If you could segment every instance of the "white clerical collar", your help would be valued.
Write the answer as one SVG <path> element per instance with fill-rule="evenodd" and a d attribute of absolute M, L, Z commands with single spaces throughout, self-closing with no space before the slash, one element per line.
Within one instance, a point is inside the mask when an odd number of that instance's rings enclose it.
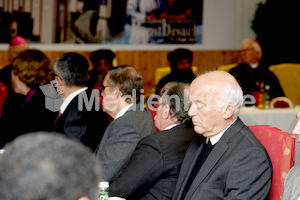
<path fill-rule="evenodd" d="M 255 64 L 250 64 L 250 66 L 252 69 L 256 69 L 258 67 L 259 63 L 253 63 Z"/>
<path fill-rule="evenodd" d="M 125 107 L 119 111 L 114 119 L 115 120 L 120 117 L 124 115 L 133 104 L 133 103 Z"/>
<path fill-rule="evenodd" d="M 178 125 L 181 125 L 179 124 L 173 124 L 169 126 L 164 129 L 165 130 L 169 130 Z"/>
<path fill-rule="evenodd" d="M 215 136 L 214 136 L 210 138 L 209 138 L 212 144 L 213 145 L 217 143 L 221 138 L 225 132 L 236 120 L 236 118 L 230 125 L 221 132 Z M 208 138 L 206 138 L 206 142 L 208 142 Z"/>
<path fill-rule="evenodd" d="M 64 100 L 61 106 L 60 105 L 60 110 L 61 114 L 63 114 L 67 107 L 74 98 L 80 93 L 88 89 L 89 88 L 85 87 L 83 88 L 82 88 L 72 93 L 67 97 Z"/>

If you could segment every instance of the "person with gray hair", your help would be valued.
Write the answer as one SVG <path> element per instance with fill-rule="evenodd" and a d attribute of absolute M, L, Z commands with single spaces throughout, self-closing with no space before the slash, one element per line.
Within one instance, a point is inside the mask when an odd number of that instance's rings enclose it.
<path fill-rule="evenodd" d="M 57 58 L 54 65 L 55 78 L 57 90 L 63 100 L 58 117 L 54 124 L 53 131 L 65 134 L 65 135 L 79 140 L 93 151 L 95 151 L 109 123 L 107 115 L 102 110 L 99 102 L 97 98 L 100 95 L 98 91 L 98 95 L 86 87 L 88 78 L 88 72 L 89 64 L 87 59 L 83 56 L 77 53 L 69 52 L 71 53 L 66 53 Z"/>
<path fill-rule="evenodd" d="M 35 200 L 94 200 L 98 198 L 98 186 L 100 174 L 100 167 L 99 162 L 88 148 L 76 141 L 59 134 L 53 134 L 46 132 L 37 132 L 23 135 L 7 145 L 4 153 L 0 159 L 0 200 L 14 200 L 18 199 Z"/>
<path fill-rule="evenodd" d="M 110 196 L 115 196 L 124 198 L 128 200 L 135 199 L 172 199 L 173 194 L 179 173 L 180 167 L 184 157 L 186 150 L 194 138 L 195 140 L 195 134 L 192 127 L 189 123 L 190 118 L 188 115 L 188 111 L 190 104 L 188 97 L 189 84 L 175 82 L 171 82 L 166 84 L 162 90 L 162 96 L 159 101 L 159 106 L 157 112 L 155 123 L 160 132 L 143 138 L 139 143 L 129 162 L 122 172 L 113 182 L 110 188 Z"/>
<path fill-rule="evenodd" d="M 280 96 L 284 96 L 284 93 L 276 76 L 269 70 L 267 64 L 261 63 L 262 51 L 261 47 L 257 40 L 251 39 L 245 39 L 242 43 L 241 58 L 242 62 L 237 66 L 231 69 L 229 72 L 231 74 L 236 78 L 242 89 L 245 96 L 247 94 L 255 96 L 253 93 L 263 90 L 264 92 L 266 84 L 270 86 L 269 93 L 272 98 Z"/>
<path fill-rule="evenodd" d="M 239 111 L 243 101 L 243 94 L 241 89 L 235 78 L 227 72 L 223 71 L 211 71 L 197 77 L 191 84 L 189 92 L 189 98 L 191 101 L 191 106 L 188 113 L 192 118 L 195 132 L 201 136 L 192 142 L 187 151 L 182 165 L 173 198 L 174 200 L 191 199 L 203 199 L 207 200 L 226 199 L 247 199 L 256 200 L 268 199 L 271 184 L 272 172 L 272 166 L 268 154 L 263 146 L 247 126 L 238 117 Z"/>
<path fill-rule="evenodd" d="M 101 168 L 103 176 L 103 180 L 112 182 L 115 178 L 123 169 L 129 160 L 139 140 L 148 135 L 156 133 L 156 130 L 152 118 L 152 116 L 149 110 L 144 108 L 144 103 L 139 101 L 139 100 L 143 92 L 143 84 L 142 77 L 138 71 L 134 67 L 128 66 L 120 66 L 108 71 L 108 72 L 104 79 L 101 95 L 103 96 L 103 110 L 114 119 L 108 126 L 98 147 L 97 152 L 97 156 L 100 160 Z"/>

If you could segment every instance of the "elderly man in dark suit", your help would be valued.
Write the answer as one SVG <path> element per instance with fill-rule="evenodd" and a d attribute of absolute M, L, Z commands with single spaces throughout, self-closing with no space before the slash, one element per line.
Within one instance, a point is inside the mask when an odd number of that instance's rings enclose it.
<path fill-rule="evenodd" d="M 156 131 L 152 118 L 152 116 L 149 110 L 145 109 L 143 103 L 139 103 L 139 98 L 142 94 L 143 84 L 142 77 L 136 69 L 130 66 L 120 66 L 108 71 L 108 72 L 104 79 L 102 90 L 103 102 L 103 110 L 110 115 L 114 119 L 107 128 L 99 145 L 97 152 L 97 157 L 100 159 L 103 178 L 103 180 L 112 182 L 115 178 L 122 170 L 129 160 L 136 147 L 137 143 L 145 136 L 155 133 Z"/>
<path fill-rule="evenodd" d="M 57 88 L 58 92 L 62 98 L 63 102 L 60 108 L 60 113 L 54 124 L 54 131 L 57 132 L 62 133 L 68 136 L 79 140 L 93 151 L 95 151 L 109 123 L 107 116 L 102 110 L 99 102 L 95 97 L 99 95 L 95 94 L 86 87 L 88 76 L 89 63 L 85 57 L 76 53 L 67 53 L 60 56 L 56 61 L 54 65 L 54 69 L 56 76 Z"/>
<path fill-rule="evenodd" d="M 173 82 L 166 84 L 162 91 L 163 94 L 158 107 L 155 123 L 156 127 L 161 130 L 159 133 L 145 137 L 138 143 L 137 147 L 128 164 L 121 174 L 116 178 L 110 188 L 110 196 L 116 196 L 124 198 L 128 200 L 135 199 L 172 199 L 173 194 L 179 173 L 180 167 L 184 157 L 186 150 L 194 138 L 195 140 L 195 134 L 189 120 L 188 109 L 190 104 L 188 98 L 188 89 L 189 85 L 182 83 Z"/>
<path fill-rule="evenodd" d="M 201 199 L 210 200 L 239 199 L 260 200 L 268 198 L 271 185 L 272 169 L 271 163 L 267 153 L 263 146 L 249 129 L 238 117 L 239 110 L 243 102 L 243 94 L 239 85 L 233 76 L 226 72 L 222 71 L 212 71 L 198 77 L 191 83 L 189 97 L 191 101 L 191 106 L 189 113 L 192 119 L 196 132 L 204 137 L 204 144 L 200 138 L 194 141 L 189 147 L 187 151 L 183 162 L 173 198 L 177 200 L 186 199 Z"/>

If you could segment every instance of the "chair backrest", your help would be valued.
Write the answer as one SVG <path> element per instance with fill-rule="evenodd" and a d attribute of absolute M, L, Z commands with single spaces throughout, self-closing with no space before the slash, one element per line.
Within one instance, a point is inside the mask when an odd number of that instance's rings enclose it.
<path fill-rule="evenodd" d="M 170 73 L 171 73 L 171 68 L 169 67 L 163 67 L 161 68 L 157 68 L 155 71 L 155 84 L 156 86 L 161 78 L 162 78 Z M 198 67 L 196 66 L 192 66 L 192 70 L 194 74 L 197 74 L 198 72 Z"/>
<path fill-rule="evenodd" d="M 231 69 L 237 66 L 238 64 L 239 63 L 235 63 L 226 65 L 219 66 L 218 65 L 217 70 L 220 70 L 227 71 L 227 72 Z"/>
<path fill-rule="evenodd" d="M 296 86 L 300 85 L 300 64 L 288 63 L 282 63 L 284 64 L 271 65 L 269 68 L 270 72 L 271 71 L 275 74 L 278 79 L 286 97 L 287 97 L 292 101 L 293 105 L 300 105 L 300 91 L 298 87 Z"/>
<path fill-rule="evenodd" d="M 295 137 L 291 134 L 284 132 L 278 128 L 266 125 L 258 125 L 254 126 L 248 126 L 254 134 L 264 146 L 267 151 L 272 163 L 273 168 L 272 183 L 270 193 L 269 200 L 280 200 L 283 192 L 284 182 L 286 176 L 290 169 L 294 166 L 295 146 Z"/>
<path fill-rule="evenodd" d="M 4 100 L 6 99 L 8 95 L 8 91 L 7 87 L 4 83 L 0 82 L 0 117 L 2 116 L 2 112 L 3 104 Z"/>

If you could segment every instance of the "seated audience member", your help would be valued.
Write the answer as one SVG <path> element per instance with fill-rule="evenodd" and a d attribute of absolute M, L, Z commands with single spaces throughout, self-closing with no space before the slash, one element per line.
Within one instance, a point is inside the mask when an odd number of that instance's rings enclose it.
<path fill-rule="evenodd" d="M 260 44 L 255 40 L 247 39 L 242 42 L 242 46 L 241 55 L 242 63 L 235 67 L 228 72 L 233 75 L 241 86 L 244 95 L 248 94 L 252 95 L 254 91 L 255 92 L 263 90 L 264 92 L 266 84 L 270 86 L 269 94 L 272 98 L 280 96 L 284 96 L 283 91 L 277 78 L 270 70 L 269 72 L 268 66 L 264 65 L 260 61 L 262 54 L 262 50 Z"/>
<path fill-rule="evenodd" d="M 1 126 L 0 143 L 0 147 L 4 146 L 8 142 L 12 140 L 19 135 L 36 131 L 50 131 L 56 118 L 57 114 L 47 109 L 45 105 L 45 96 L 40 89 L 39 86 L 50 83 L 52 76 L 52 70 L 49 59 L 45 54 L 38 50 L 25 50 L 15 57 L 12 63 L 12 85 L 14 92 L 25 97 L 22 104 L 16 104 L 15 99 L 8 98 L 5 100 L 3 108 L 3 115 L 0 122 Z"/>
<path fill-rule="evenodd" d="M 100 86 L 102 86 L 102 83 L 107 71 L 113 68 L 113 59 L 115 58 L 115 54 L 110 50 L 106 49 L 101 49 L 91 52 L 90 57 L 90 59 L 93 65 L 93 68 L 89 73 L 88 87 L 90 88 L 99 89 Z"/>
<path fill-rule="evenodd" d="M 199 76 L 190 84 L 189 97 L 191 101 L 191 106 L 188 114 L 191 116 L 195 131 L 202 136 L 192 142 L 187 151 L 183 162 L 181 168 L 173 199 L 179 200 L 184 199 L 203 199 L 207 200 L 224 199 L 244 199 L 259 200 L 268 199 L 271 185 L 272 171 L 272 166 L 266 150 L 263 146 L 251 131 L 238 117 L 239 111 L 243 102 L 243 96 L 241 88 L 233 76 L 224 71 L 212 71 Z"/>
<path fill-rule="evenodd" d="M 282 200 L 298 200 L 300 197 L 300 165 L 298 164 L 299 165 L 295 165 L 289 172 L 285 180 L 284 189 L 283 193 Z M 298 135 L 298 145 L 300 145 L 300 111 L 298 111 L 297 116 L 297 123 L 293 131 L 291 132 L 297 137 Z"/>
<path fill-rule="evenodd" d="M 70 52 L 72 53 L 66 53 L 57 58 L 54 65 L 54 69 L 56 76 L 56 83 L 57 88 L 62 88 L 64 89 L 59 91 L 62 98 L 63 102 L 60 108 L 60 113 L 54 124 L 54 131 L 65 134 L 65 135 L 79 140 L 93 151 L 96 149 L 102 137 L 105 130 L 109 123 L 106 115 L 102 110 L 96 98 L 97 94 L 91 93 L 93 92 L 86 87 L 87 84 L 89 63 L 85 57 L 79 54 Z"/>
<path fill-rule="evenodd" d="M 9 63 L 11 63 L 0 70 L 0 82 L 4 83 L 7 87 L 9 92 L 9 94 L 13 93 L 11 79 L 12 66 L 11 64 L 14 58 L 20 54 L 18 53 L 20 53 L 25 50 L 28 49 L 28 45 L 26 41 L 23 37 L 17 36 L 13 38 L 12 39 L 9 44 L 8 55 Z"/>
<path fill-rule="evenodd" d="M 62 135 L 43 132 L 37 132 L 21 136 L 11 143 L 7 145 L 5 152 L 0 159 L 0 200 L 14 200 L 18 199 L 35 200 L 94 200 L 98 199 L 98 186 L 100 174 L 99 162 L 88 148 L 76 141 L 65 137 Z"/>
<path fill-rule="evenodd" d="M 26 41 L 23 37 L 17 36 L 13 38 L 12 39 L 9 44 L 8 55 L 8 60 L 10 64 L 0 69 L 0 82 L 4 83 L 8 90 L 8 95 L 7 97 L 13 106 L 13 107 L 8 109 L 12 109 L 15 107 L 19 107 L 16 105 L 22 105 L 24 101 L 24 95 L 18 94 L 13 91 L 12 84 L 12 66 L 11 64 L 13 60 L 18 54 L 27 49 L 28 49 L 28 45 Z M 7 104 L 6 107 L 7 109 Z"/>
<path fill-rule="evenodd" d="M 133 199 L 157 199 L 172 199 L 173 194 L 179 173 L 181 163 L 182 163 L 186 150 L 191 142 L 195 137 L 192 126 L 188 125 L 189 118 L 188 113 L 189 104 L 188 95 L 188 84 L 173 82 L 166 84 L 162 91 L 162 95 L 157 112 L 155 124 L 157 128 L 162 131 L 153 135 L 148 136 L 142 139 L 139 143 L 129 162 L 122 172 L 113 182 L 110 188 L 110 196 L 115 196 L 124 198 L 128 200 Z"/>
<path fill-rule="evenodd" d="M 144 137 L 157 132 L 153 122 L 151 112 L 147 109 L 145 109 L 143 103 L 139 102 L 143 85 L 142 77 L 136 69 L 130 66 L 119 66 L 109 71 L 105 77 L 102 88 L 103 104 L 103 110 L 115 119 L 109 124 L 98 147 L 97 156 L 100 161 L 103 178 L 103 180 L 112 182 L 115 178 L 122 170 L 129 160 L 136 147 L 137 143 Z"/>
<path fill-rule="evenodd" d="M 170 64 L 171 72 L 171 73 L 161 79 L 158 83 L 156 87 L 156 94 L 160 94 L 161 89 L 163 88 L 166 83 L 174 81 L 187 83 L 191 83 L 195 77 L 192 70 L 192 66 L 193 52 L 187 49 L 177 49 L 168 53 L 168 59 Z"/>

